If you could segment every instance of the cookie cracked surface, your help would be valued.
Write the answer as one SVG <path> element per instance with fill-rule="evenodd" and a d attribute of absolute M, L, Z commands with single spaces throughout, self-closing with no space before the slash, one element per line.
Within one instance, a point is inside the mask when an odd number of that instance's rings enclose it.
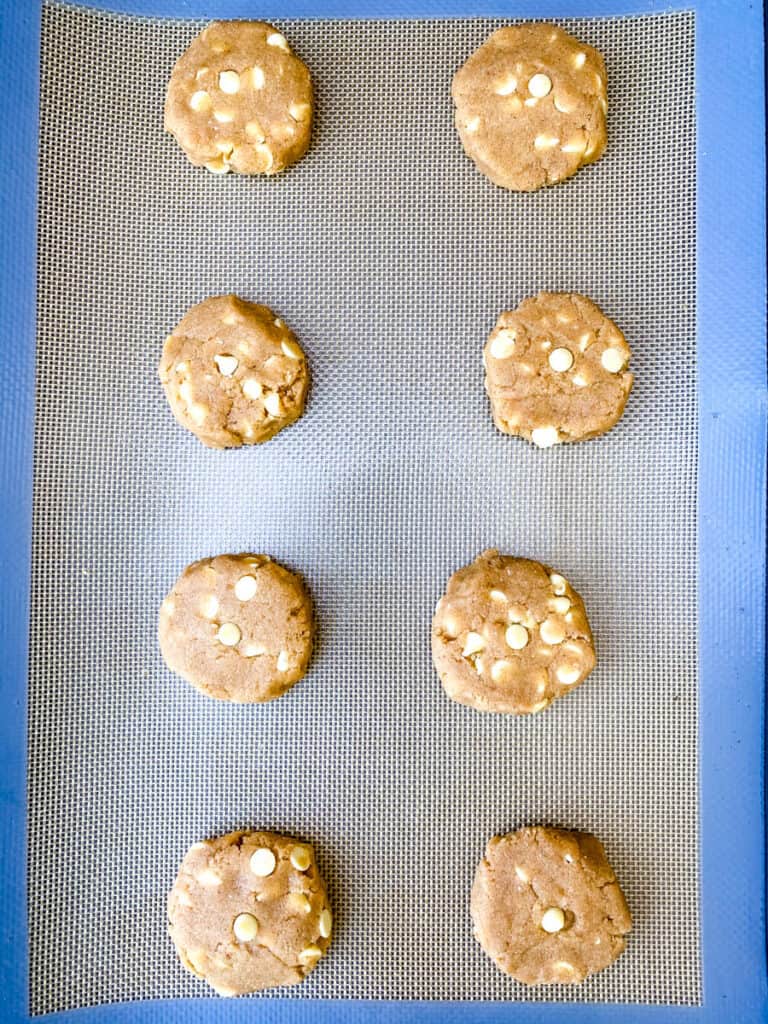
<path fill-rule="evenodd" d="M 261 21 L 216 21 L 199 34 L 175 64 L 168 86 L 165 105 L 165 129 L 173 135 L 193 165 L 206 167 L 212 173 L 275 174 L 302 158 L 310 143 L 313 109 L 313 91 L 308 67 L 291 52 L 287 39 L 275 27 Z"/>
<path fill-rule="evenodd" d="M 209 297 L 192 307 L 166 340 L 158 371 L 166 396 L 176 420 L 208 447 L 225 448 L 264 442 L 298 419 L 303 412 L 309 381 L 309 371 L 305 355 L 289 327 L 267 307 L 244 301 L 233 295 Z"/>
<path fill-rule="evenodd" d="M 625 936 L 631 928 L 631 916 L 624 897 L 601 843 L 590 834 L 534 826 L 502 837 L 491 838 L 476 873 L 471 894 L 471 909 L 475 938 L 500 969 L 526 985 L 578 983 L 613 962 L 625 950 Z"/>
<path fill-rule="evenodd" d="M 221 996 L 233 996 L 301 982 L 320 960 L 330 944 L 332 918 L 324 884 L 317 867 L 311 845 L 272 832 L 238 831 L 194 844 L 184 857 L 168 900 L 169 931 L 181 961 L 190 972 L 207 981 Z"/>
<path fill-rule="evenodd" d="M 524 299 L 515 310 L 502 312 L 484 348 L 483 360 L 486 371 L 485 387 L 489 396 L 494 423 L 500 431 L 525 438 L 540 447 L 593 438 L 610 430 L 621 418 L 633 384 L 633 375 L 627 368 L 632 354 L 623 333 L 592 301 L 578 294 L 541 292 L 535 296 Z"/>
<path fill-rule="evenodd" d="M 168 667 L 209 697 L 239 703 L 263 703 L 281 696 L 305 675 L 311 654 L 313 628 L 311 600 L 299 577 L 263 554 L 221 555 L 196 562 L 185 569 L 160 607 L 159 640 L 162 655 Z"/>
<path fill-rule="evenodd" d="M 594 668 L 596 661 L 592 637 L 583 601 L 564 577 L 536 562 L 502 554 L 491 548 L 451 576 L 444 595 L 437 604 L 432 627 L 432 652 L 434 664 L 447 695 L 455 701 L 482 711 L 521 714 L 537 713 L 581 683 Z"/>
<path fill-rule="evenodd" d="M 481 172 L 497 185 L 514 191 L 532 191 L 567 179 L 583 166 L 599 159 L 605 149 L 607 100 L 605 65 L 601 54 L 553 24 L 531 23 L 498 29 L 476 50 L 454 76 L 452 88 L 456 125 L 465 151 Z"/>

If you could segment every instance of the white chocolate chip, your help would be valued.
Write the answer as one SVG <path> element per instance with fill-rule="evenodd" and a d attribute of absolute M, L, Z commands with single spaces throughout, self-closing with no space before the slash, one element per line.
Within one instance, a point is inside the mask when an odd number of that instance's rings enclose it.
<path fill-rule="evenodd" d="M 588 383 L 586 379 L 581 374 L 575 374 L 571 379 L 574 386 L 580 388 L 586 387 Z"/>
<path fill-rule="evenodd" d="M 625 364 L 625 358 L 622 352 L 614 348 L 606 348 L 601 355 L 601 363 L 604 369 L 611 373 L 619 373 L 623 368 Z"/>
<path fill-rule="evenodd" d="M 212 594 L 205 596 L 202 600 L 200 606 L 201 614 L 207 619 L 211 620 L 215 618 L 219 609 L 219 602 L 216 596 Z"/>
<path fill-rule="evenodd" d="M 221 885 L 222 881 L 220 876 L 210 868 L 204 868 L 196 877 L 197 882 L 204 887 L 211 888 Z"/>
<path fill-rule="evenodd" d="M 215 147 L 223 156 L 226 160 L 230 157 L 234 149 L 234 142 L 231 140 L 221 140 L 215 142 Z"/>
<path fill-rule="evenodd" d="M 575 973 L 575 968 L 571 963 L 564 961 L 558 961 L 553 964 L 553 968 L 558 971 L 564 973 L 571 974 Z"/>
<path fill-rule="evenodd" d="M 268 394 L 264 400 L 264 405 L 267 412 L 270 416 L 275 417 L 279 416 L 282 410 L 280 396 L 276 393 L 273 392 Z"/>
<path fill-rule="evenodd" d="M 583 133 L 578 133 L 568 138 L 561 148 L 564 153 L 575 153 L 580 154 L 584 152 L 587 146 L 587 136 Z"/>
<path fill-rule="evenodd" d="M 240 88 L 240 76 L 235 70 L 225 70 L 220 72 L 218 81 L 220 90 L 225 93 L 232 95 L 237 93 Z"/>
<path fill-rule="evenodd" d="M 212 101 L 210 95 L 204 90 L 200 90 L 193 93 L 189 101 L 189 105 L 192 110 L 196 112 L 207 112 L 212 107 Z"/>
<path fill-rule="evenodd" d="M 548 933 L 553 934 L 561 931 L 565 923 L 565 916 L 561 908 L 554 907 L 550 907 L 543 914 L 540 922 L 542 929 Z"/>
<path fill-rule="evenodd" d="M 526 107 L 534 107 L 538 104 L 539 100 L 534 97 L 528 97 L 524 102 Z"/>
<path fill-rule="evenodd" d="M 559 138 L 547 133 L 541 133 L 534 138 L 534 147 L 537 149 L 547 149 L 556 147 L 559 143 Z"/>
<path fill-rule="evenodd" d="M 300 962 L 305 963 L 312 960 L 317 959 L 322 956 L 322 951 L 318 946 L 313 944 L 305 948 L 297 955 Z"/>
<path fill-rule="evenodd" d="M 283 340 L 281 343 L 281 348 L 284 354 L 289 358 L 293 360 L 301 360 L 303 354 L 301 349 L 294 342 L 287 340 Z"/>
<path fill-rule="evenodd" d="M 566 635 L 565 630 L 561 622 L 557 619 L 547 618 L 541 625 L 539 629 L 541 640 L 548 645 L 557 645 L 563 642 Z"/>
<path fill-rule="evenodd" d="M 529 641 L 529 635 L 527 629 L 518 622 L 509 626 L 505 633 L 505 639 L 508 646 L 514 650 L 521 650 L 525 648 Z"/>
<path fill-rule="evenodd" d="M 234 374 L 238 367 L 239 363 L 236 357 L 225 354 L 221 355 L 218 354 L 214 356 L 214 360 L 222 376 L 229 377 Z"/>
<path fill-rule="evenodd" d="M 201 79 L 208 73 L 209 69 L 207 66 L 202 66 L 204 67 L 199 68 L 195 74 L 195 78 L 199 81 Z"/>
<path fill-rule="evenodd" d="M 259 90 L 263 88 L 265 84 L 265 75 L 263 69 L 258 66 L 254 66 L 251 70 L 251 80 L 253 88 Z"/>
<path fill-rule="evenodd" d="M 524 884 L 528 884 L 529 880 L 529 876 L 525 870 L 521 866 L 517 865 L 515 867 L 515 872 L 519 880 Z"/>
<path fill-rule="evenodd" d="M 494 682 L 499 683 L 505 679 L 513 668 L 512 662 L 502 659 L 493 662 L 490 672 L 491 677 Z"/>
<path fill-rule="evenodd" d="M 257 582 L 254 576 L 250 575 L 244 575 L 237 580 L 234 588 L 235 596 L 241 601 L 245 602 L 251 600 L 255 595 L 257 591 Z"/>
<path fill-rule="evenodd" d="M 561 664 L 556 670 L 556 677 L 559 683 L 566 686 L 570 686 L 577 682 L 581 675 L 581 671 L 578 666 L 567 664 Z"/>
<path fill-rule="evenodd" d="M 257 143 L 264 143 L 265 139 L 265 135 L 262 126 L 255 118 L 246 123 L 244 130 L 248 139 Z"/>
<path fill-rule="evenodd" d="M 449 613 L 444 616 L 442 624 L 442 631 L 449 639 L 455 639 L 461 631 L 461 626 L 457 618 Z"/>
<path fill-rule="evenodd" d="M 207 407 L 198 403 L 192 403 L 188 408 L 189 415 L 197 425 L 201 425 L 207 419 L 208 411 Z"/>
<path fill-rule="evenodd" d="M 547 699 L 542 701 L 538 702 L 530 707 L 529 712 L 533 714 L 537 713 L 545 709 L 548 705 Z"/>
<path fill-rule="evenodd" d="M 231 123 L 234 119 L 234 113 L 228 110 L 216 110 L 213 115 L 215 120 L 219 123 L 224 124 Z"/>
<path fill-rule="evenodd" d="M 225 325 L 231 326 L 237 324 L 241 319 L 240 315 L 236 310 L 232 310 L 223 316 L 222 321 Z"/>
<path fill-rule="evenodd" d="M 255 850 L 251 856 L 249 862 L 250 869 L 255 876 L 262 877 L 269 877 L 274 871 L 277 863 L 275 855 L 269 848 L 262 847 Z"/>
<path fill-rule="evenodd" d="M 320 936 L 325 939 L 330 937 L 332 930 L 332 916 L 331 912 L 327 907 L 319 914 L 318 927 Z"/>
<path fill-rule="evenodd" d="M 545 74 L 541 73 L 537 73 L 530 78 L 528 82 L 528 90 L 531 96 L 538 98 L 542 98 L 548 95 L 552 87 L 551 79 Z"/>
<path fill-rule="evenodd" d="M 309 849 L 304 846 L 294 846 L 290 854 L 290 862 L 294 869 L 302 872 L 307 870 L 310 866 L 312 862 L 312 857 Z"/>
<path fill-rule="evenodd" d="M 217 638 L 224 646 L 231 647 L 235 646 L 241 640 L 241 632 L 236 624 L 225 622 L 220 625 L 217 634 Z"/>
<path fill-rule="evenodd" d="M 575 103 L 571 97 L 556 94 L 553 100 L 553 104 L 556 110 L 562 113 L 571 113 L 575 108 Z"/>
<path fill-rule="evenodd" d="M 288 903 L 295 912 L 305 914 L 309 913 L 311 910 L 311 904 L 306 894 L 293 892 L 288 894 Z"/>
<path fill-rule="evenodd" d="M 567 853 L 566 853 L 564 857 L 564 861 L 569 864 L 573 862 L 573 858 L 571 854 Z"/>
<path fill-rule="evenodd" d="M 262 654 L 266 654 L 266 647 L 260 643 L 248 643 L 239 649 L 241 653 L 244 657 L 258 657 Z"/>
<path fill-rule="evenodd" d="M 178 390 L 180 398 L 188 405 L 193 401 L 192 395 L 191 386 L 188 380 L 184 380 L 180 385 Z"/>
<path fill-rule="evenodd" d="M 233 931 L 236 938 L 241 942 L 250 942 L 255 938 L 258 932 L 258 921 L 254 916 L 248 913 L 241 913 L 235 919 L 233 923 Z"/>
<path fill-rule="evenodd" d="M 491 590 L 489 595 L 492 600 L 501 603 L 506 603 L 508 600 L 506 594 L 499 590 L 495 589 Z"/>
<path fill-rule="evenodd" d="M 574 361 L 573 356 L 569 349 L 560 347 L 555 349 L 550 353 L 548 358 L 549 364 L 553 371 L 558 372 L 565 372 L 571 368 Z"/>
<path fill-rule="evenodd" d="M 574 66 L 577 68 L 581 68 L 584 64 L 586 60 L 586 55 L 584 52 L 580 52 L 575 54 L 573 60 Z"/>
<path fill-rule="evenodd" d="M 567 585 L 564 577 L 556 573 L 552 573 L 550 576 L 550 582 L 552 585 L 553 591 L 556 595 L 560 596 L 565 594 Z"/>
<path fill-rule="evenodd" d="M 534 428 L 531 434 L 531 439 L 534 444 L 541 448 L 547 448 L 556 445 L 559 440 L 559 435 L 557 429 L 553 426 Z"/>
<path fill-rule="evenodd" d="M 549 603 L 549 607 L 557 613 L 563 615 L 568 612 L 571 606 L 570 600 L 566 597 L 561 597 L 553 598 Z"/>
<path fill-rule="evenodd" d="M 462 652 L 462 657 L 468 657 L 483 650 L 486 646 L 485 639 L 477 632 L 470 631 L 467 635 L 464 648 Z"/>
<path fill-rule="evenodd" d="M 191 907 L 194 905 L 192 900 L 188 894 L 185 890 L 178 890 L 178 902 L 183 906 L 187 907 Z"/>
<path fill-rule="evenodd" d="M 271 149 L 265 143 L 259 143 L 253 147 L 255 153 L 259 155 L 262 158 L 264 166 L 262 168 L 262 173 L 267 173 L 272 167 L 274 163 L 274 158 Z"/>
<path fill-rule="evenodd" d="M 513 354 L 515 346 L 516 336 L 515 331 L 508 329 L 502 329 L 491 343 L 490 350 L 492 357 L 499 360 L 508 358 Z"/>
<path fill-rule="evenodd" d="M 311 112 L 311 106 L 307 103 L 291 103 L 288 108 L 289 115 L 295 122 L 301 122 L 309 120 Z"/>
<path fill-rule="evenodd" d="M 161 611 L 170 618 L 172 616 L 175 610 L 175 603 L 171 599 L 167 599 L 162 602 Z"/>
<path fill-rule="evenodd" d="M 514 93 L 517 87 L 517 78 L 511 75 L 505 79 L 496 84 L 495 93 L 500 96 L 506 96 Z"/>
<path fill-rule="evenodd" d="M 268 35 L 266 39 L 267 46 L 268 45 L 279 48 L 289 52 L 289 47 L 286 38 L 281 34 L 276 32 Z"/>
<path fill-rule="evenodd" d="M 290 666 L 290 660 L 287 651 L 281 651 L 278 656 L 276 666 L 278 671 L 285 672 L 289 670 Z"/>
<path fill-rule="evenodd" d="M 473 134 L 477 132 L 480 126 L 481 118 L 478 116 L 472 118 L 466 122 L 465 129 L 468 133 Z"/>
<path fill-rule="evenodd" d="M 261 398 L 263 393 L 262 385 L 255 378 L 246 378 L 241 384 L 242 390 L 246 397 L 252 400 L 256 400 Z"/>

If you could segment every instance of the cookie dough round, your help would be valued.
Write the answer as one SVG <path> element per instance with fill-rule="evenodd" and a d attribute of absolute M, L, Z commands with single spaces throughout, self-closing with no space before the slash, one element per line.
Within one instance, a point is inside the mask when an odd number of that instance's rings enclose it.
<path fill-rule="evenodd" d="M 445 593 L 437 605 L 432 626 L 432 651 L 434 664 L 449 698 L 480 711 L 520 714 L 537 713 L 584 681 L 596 664 L 592 635 L 582 600 L 564 577 L 534 561 L 503 555 L 491 548 L 450 577 Z"/>
<path fill-rule="evenodd" d="M 183 965 L 191 972 L 207 981 L 221 996 L 233 996 L 300 982 L 317 964 L 330 944 L 332 918 L 324 885 L 311 845 L 271 832 L 238 831 L 193 845 L 184 858 L 168 900 L 169 931 Z"/>
<path fill-rule="evenodd" d="M 486 370 L 485 387 L 489 396 L 494 423 L 500 431 L 522 437 L 541 447 L 593 438 L 610 430 L 621 417 L 633 384 L 633 375 L 627 368 L 632 353 L 622 332 L 592 301 L 578 294 L 543 292 L 522 301 L 515 311 L 502 312 L 484 348 L 483 359 Z"/>
<path fill-rule="evenodd" d="M 272 26 L 261 21 L 215 21 L 196 37 L 175 65 L 168 86 L 165 107 L 165 129 L 174 136 L 192 163 L 216 173 L 275 174 L 301 159 L 310 144 L 313 107 L 313 93 L 309 69 L 292 52 L 284 36 Z"/>
<path fill-rule="evenodd" d="M 175 418 L 209 448 L 227 448 L 264 442 L 298 419 L 303 411 L 309 380 L 309 373 L 306 358 L 293 333 L 268 307 L 243 301 L 232 294 L 209 298 L 192 307 L 165 341 L 158 373 Z"/>
<path fill-rule="evenodd" d="M 632 928 L 628 906 L 600 842 L 591 834 L 535 827 L 489 839 L 484 858 L 477 870 L 470 900 L 475 938 L 500 969 L 526 985 L 578 983 L 613 962 L 625 950 L 625 935 Z"/>
<path fill-rule="evenodd" d="M 598 160 L 606 147 L 606 72 L 602 55 L 553 24 L 531 23 L 500 28 L 477 50 L 454 76 L 452 90 L 455 107 L 455 122 L 465 151 L 482 173 L 498 186 L 517 191 L 533 191 L 569 178 L 584 165 Z"/>
<path fill-rule="evenodd" d="M 265 555 L 227 554 L 197 561 L 185 569 L 160 607 L 159 644 L 167 666 L 209 697 L 238 703 L 263 703 L 281 696 L 305 675 L 311 654 L 313 625 L 311 600 L 299 577 Z"/>

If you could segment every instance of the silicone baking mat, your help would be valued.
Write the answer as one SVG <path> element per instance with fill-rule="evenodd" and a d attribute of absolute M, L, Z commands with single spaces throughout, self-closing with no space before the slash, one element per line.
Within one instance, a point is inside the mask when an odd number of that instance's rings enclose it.
<path fill-rule="evenodd" d="M 280 26 L 314 73 L 318 115 L 312 152 L 294 169 L 275 180 L 222 179 L 191 168 L 162 127 L 161 107 L 170 68 L 202 24 L 118 17 L 51 4 L 43 9 L 41 69 L 39 291 L 31 648 L 29 878 L 31 1009 L 41 1012 L 119 1000 L 210 994 L 181 969 L 165 930 L 165 898 L 180 858 L 193 840 L 240 826 L 280 829 L 315 841 L 338 922 L 331 955 L 290 998 L 342 997 L 698 1003 L 699 999 L 697 792 L 694 18 L 690 13 L 562 23 L 604 53 L 609 71 L 610 145 L 606 158 L 564 186 L 527 196 L 493 188 L 464 158 L 451 121 L 450 76 L 501 21 L 283 21 Z M 541 559 L 564 572 L 586 599 L 601 663 L 588 684 L 540 716 L 519 720 L 473 713 L 446 700 L 429 660 L 429 618 L 449 574 L 488 546 Z M 471 878 L 488 836 L 532 822 L 591 830 L 604 840 L 636 921 L 625 956 L 582 987 L 526 990 L 498 972 L 472 939 L 467 901 Z M 207 554 L 265 550 L 306 577 L 320 616 L 317 648 L 309 676 L 284 699 L 265 707 L 228 707 L 203 698 L 163 667 L 155 640 L 158 605 L 184 564 Z M 624 329 L 634 352 L 635 389 L 621 424 L 604 440 L 543 452 L 494 431 L 482 387 L 481 348 L 498 312 L 541 288 L 580 291 L 595 299 Z M 228 290 L 272 306 L 293 327 L 309 355 L 314 386 L 305 418 L 266 446 L 231 452 L 208 452 L 173 422 L 155 374 L 163 339 L 191 302 Z"/>
<path fill-rule="evenodd" d="M 160 127 L 163 87 L 173 59 L 199 27 L 44 6 L 41 56 L 37 383 L 27 799 L 24 793 L 31 377 L 33 179 L 17 174 L 35 158 L 37 4 L 1 9 L 2 62 L 14 60 L 14 89 L 0 94 L 4 131 L 16 160 L 3 162 L 2 303 L 8 329 L 1 452 L 5 599 L 0 607 L 3 860 L 0 968 L 8 1020 L 57 1008 L 207 991 L 178 968 L 164 932 L 164 898 L 187 843 L 238 824 L 281 827 L 315 841 L 331 885 L 338 930 L 330 957 L 287 1000 L 185 1001 L 90 1012 L 89 1019 L 172 1020 L 300 1019 L 301 996 L 589 1000 L 589 1006 L 513 1008 L 520 1020 L 679 1019 L 682 1011 L 601 1007 L 593 1000 L 704 1003 L 694 1019 L 760 1020 L 766 997 L 760 779 L 763 633 L 765 361 L 761 307 L 762 121 L 758 15 L 699 0 L 696 13 L 564 23 L 608 58 L 611 142 L 605 159 L 564 186 L 530 198 L 497 193 L 460 156 L 446 91 L 455 68 L 498 22 L 281 23 L 315 75 L 319 118 L 311 155 L 278 181 L 215 180 L 189 168 Z M 602 663 L 589 683 L 540 717 L 519 722 L 479 717 L 444 700 L 428 661 L 428 621 L 447 574 L 490 544 L 557 563 L 587 597 Z M 578 990 L 527 991 L 497 974 L 468 936 L 467 890 L 486 835 L 533 820 L 593 829 L 605 842 L 636 916 L 629 950 L 616 966 Z M 154 644 L 156 605 L 186 560 L 218 550 L 264 549 L 304 572 L 317 601 L 322 631 L 311 675 L 287 698 L 266 709 L 214 708 L 164 671 Z M 635 350 L 636 389 L 622 425 L 601 441 L 544 454 L 492 431 L 482 397 L 479 351 L 497 311 L 538 287 L 583 289 L 624 327 Z M 315 385 L 305 420 L 260 450 L 206 454 L 172 423 L 154 374 L 162 339 L 189 302 L 229 288 L 282 310 L 309 352 Z M 416 1019 L 405 1004 L 312 1001 L 313 1020 Z M 504 1007 L 420 1002 L 419 1020 L 500 1020 Z M 698 189 L 698 352 L 693 355 L 694 192 Z M 701 988 L 697 887 L 703 896 L 705 987 Z M 699 146 L 694 161 L 693 43 L 695 31 Z M 204 4 L 131 3 L 159 15 Z M 233 2 L 223 15 L 277 16 Z M 724 124 L 741 172 L 736 176 L 721 144 Z M 539 3 L 519 13 L 562 14 L 561 4 Z M 703 778 L 699 850 L 695 771 Z M 696 588 L 702 658 L 695 676 Z M 629 7 L 595 1 L 592 12 Z M 466 14 L 450 2 L 431 9 Z M 326 11 L 358 13 L 335 1 Z"/>

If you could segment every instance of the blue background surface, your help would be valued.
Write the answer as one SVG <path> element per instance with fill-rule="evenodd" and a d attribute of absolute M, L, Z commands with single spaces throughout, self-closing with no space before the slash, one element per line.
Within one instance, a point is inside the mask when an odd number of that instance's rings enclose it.
<path fill-rule="evenodd" d="M 698 216 L 699 502 L 699 621 L 701 700 L 701 841 L 704 1006 L 697 1008 L 539 1004 L 374 1003 L 279 1000 L 150 1002 L 49 1015 L 46 1021 L 103 1022 L 270 1021 L 276 1024 L 380 1022 L 599 1022 L 759 1022 L 767 1020 L 764 747 L 766 392 L 763 5 L 742 0 L 693 0 L 689 3 L 621 0 L 504 3 L 499 0 L 390 0 L 332 0 L 321 6 L 311 0 L 209 0 L 103 0 L 100 8 L 151 16 L 285 18 L 513 16 L 535 18 L 609 15 L 695 8 L 697 15 Z M 0 56 L 3 72 L 0 98 L 2 207 L 0 211 L 0 303 L 4 381 L 0 399 L 0 565 L 3 587 L 0 608 L 0 809 L 0 951 L 1 1021 L 28 1021 L 25 856 L 26 689 L 31 535 L 34 399 L 37 110 L 40 5 L 35 0 L 0 0 Z"/>

